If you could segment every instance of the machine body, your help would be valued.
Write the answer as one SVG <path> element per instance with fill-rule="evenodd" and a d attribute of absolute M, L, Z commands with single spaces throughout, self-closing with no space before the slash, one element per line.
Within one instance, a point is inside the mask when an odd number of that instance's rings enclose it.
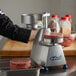
<path fill-rule="evenodd" d="M 46 19 L 45 20 L 45 24 L 46 24 L 45 27 L 45 28 L 39 30 L 39 32 L 38 32 L 34 41 L 33 48 L 32 49 L 30 58 L 37 64 L 42 66 L 47 67 L 54 66 L 63 65 L 63 69 L 66 69 L 67 67 L 65 57 L 63 51 L 63 47 L 58 43 L 63 42 L 63 37 L 61 33 L 61 35 L 57 33 L 56 34 L 54 33 L 49 32 L 49 34 L 47 33 L 45 33 L 47 29 L 48 31 L 47 25 L 49 24 L 46 23 L 47 21 L 47 17 L 45 17 Z M 46 34 L 44 37 L 44 33 Z"/>
<path fill-rule="evenodd" d="M 54 39 L 55 41 L 54 40 L 55 43 L 50 42 L 52 41 L 48 42 L 50 43 L 50 45 L 45 42 L 46 43 L 40 43 L 40 42 L 42 39 L 41 40 L 43 31 L 42 28 L 38 33 L 34 41 L 34 43 L 31 53 L 31 59 L 36 63 L 39 65 L 45 66 L 49 67 L 47 66 L 54 66 L 61 65 L 65 65 L 66 63 L 65 56 L 64 55 L 62 46 L 56 43 L 58 40 L 59 42 L 64 40 L 61 38 L 60 40 L 58 39 L 59 40 Z"/>

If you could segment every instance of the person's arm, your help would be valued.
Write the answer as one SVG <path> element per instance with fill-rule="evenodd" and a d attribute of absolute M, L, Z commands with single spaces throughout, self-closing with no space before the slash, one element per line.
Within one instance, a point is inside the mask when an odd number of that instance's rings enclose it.
<path fill-rule="evenodd" d="M 33 31 L 25 29 L 13 24 L 13 23 L 8 16 L 4 15 L 5 14 L 0 14 L 0 35 L 10 38 L 10 39 L 19 41 L 27 43 L 28 41 L 34 39 L 37 32 L 38 31 L 31 30 Z"/>

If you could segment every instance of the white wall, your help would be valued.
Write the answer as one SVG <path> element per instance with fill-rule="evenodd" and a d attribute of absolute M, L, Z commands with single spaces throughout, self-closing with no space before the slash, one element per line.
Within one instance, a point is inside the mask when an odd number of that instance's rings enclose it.
<path fill-rule="evenodd" d="M 45 11 L 57 12 L 58 13 L 59 12 L 60 4 L 60 0 L 0 0 L 0 8 L 11 18 L 14 22 L 15 23 L 20 25 L 21 27 L 21 14 L 26 13 L 43 13 L 41 12 Z"/>
<path fill-rule="evenodd" d="M 60 16 L 64 16 L 66 14 L 72 14 L 73 15 L 74 23 L 75 25 L 76 15 L 75 17 L 76 12 L 75 7 L 76 9 L 76 3 L 75 5 L 76 1 L 76 0 L 0 0 L 0 7 L 13 21 L 15 23 L 21 26 L 21 14 L 26 13 L 42 13 L 44 11 L 50 11 L 50 13 L 56 13 L 60 15 Z"/>

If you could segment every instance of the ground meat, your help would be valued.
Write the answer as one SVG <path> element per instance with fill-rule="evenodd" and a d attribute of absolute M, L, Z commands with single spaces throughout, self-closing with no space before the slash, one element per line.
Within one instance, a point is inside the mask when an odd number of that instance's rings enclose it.
<path fill-rule="evenodd" d="M 28 58 L 14 58 L 16 59 L 12 59 L 10 62 L 10 68 L 11 70 L 24 69 L 29 69 L 31 66 L 31 60 Z"/>

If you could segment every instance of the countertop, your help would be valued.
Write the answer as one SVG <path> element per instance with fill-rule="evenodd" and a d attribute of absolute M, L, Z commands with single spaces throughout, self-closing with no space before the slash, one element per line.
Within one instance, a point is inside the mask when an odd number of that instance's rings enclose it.
<path fill-rule="evenodd" d="M 4 45 L 3 47 L 0 51 L 0 56 L 30 56 L 30 51 L 32 50 L 33 42 L 34 41 L 29 41 L 27 44 L 22 42 L 10 40 L 8 40 Z M 64 52 L 64 53 L 66 56 L 71 55 L 76 55 L 76 40 L 70 45 L 72 46 L 66 47 L 63 48 Z"/>

